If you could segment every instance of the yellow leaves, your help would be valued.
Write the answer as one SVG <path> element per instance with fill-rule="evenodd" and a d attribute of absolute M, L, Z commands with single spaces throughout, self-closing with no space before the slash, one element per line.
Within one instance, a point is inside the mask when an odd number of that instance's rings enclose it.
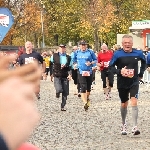
<path fill-rule="evenodd" d="M 17 37 L 12 40 L 13 44 L 13 45 L 20 46 L 24 45 L 25 41 L 26 40 L 20 37 Z"/>
<path fill-rule="evenodd" d="M 85 11 L 86 19 L 88 23 L 86 23 L 86 25 L 90 24 L 89 27 L 94 28 L 98 28 L 100 32 L 109 32 L 112 24 L 113 24 L 113 19 L 114 21 L 115 17 L 113 13 L 115 9 L 111 3 L 107 0 L 106 1 L 110 3 L 104 4 L 106 3 L 102 0 L 92 0 L 89 6 L 86 6 L 87 9 Z M 83 27 L 83 24 L 82 25 Z"/>

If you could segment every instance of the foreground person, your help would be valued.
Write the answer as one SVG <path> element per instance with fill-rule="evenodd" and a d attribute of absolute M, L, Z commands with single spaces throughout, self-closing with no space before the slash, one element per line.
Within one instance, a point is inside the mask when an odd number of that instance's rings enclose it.
<path fill-rule="evenodd" d="M 120 108 L 122 120 L 122 126 L 121 131 L 122 135 L 126 135 L 127 133 L 127 126 L 126 119 L 128 102 L 129 98 L 130 98 L 131 102 L 132 110 L 132 114 L 133 126 L 132 131 L 133 135 L 137 135 L 141 133 L 140 132 L 137 126 L 138 112 L 138 108 L 137 103 L 139 87 L 139 78 L 140 80 L 143 76 L 146 66 L 146 62 L 145 57 L 142 52 L 141 50 L 137 50 L 132 48 L 133 44 L 133 37 L 129 35 L 124 35 L 122 38 L 122 43 L 123 49 L 118 50 L 115 52 L 113 57 L 111 61 L 110 60 L 109 69 L 112 71 L 117 74 L 117 86 L 119 95 L 121 102 L 121 108 Z M 141 65 L 140 72 L 138 75 L 138 61 L 141 61 Z M 114 67 L 117 66 L 117 69 Z M 129 96 L 130 93 L 130 97 Z"/>
<path fill-rule="evenodd" d="M 65 109 L 67 97 L 69 94 L 69 80 L 71 80 L 70 68 L 71 58 L 70 56 L 66 54 L 66 46 L 62 44 L 59 46 L 58 53 L 54 53 L 52 57 L 51 58 L 51 62 L 53 62 L 53 70 L 54 82 L 54 86 L 56 90 L 56 98 L 59 98 L 60 97 L 60 93 L 62 93 L 61 112 L 62 111 L 66 111 L 66 107 Z"/>
<path fill-rule="evenodd" d="M 39 71 L 38 64 L 35 63 L 29 64 L 25 66 L 17 68 L 14 70 L 8 70 L 9 62 L 13 60 L 14 60 L 14 56 L 9 56 L 5 57 L 1 57 L 0 62 L 0 73 L 1 71 L 0 78 L 0 149 L 5 150 L 17 150 L 28 138 L 34 128 L 37 124 L 40 118 L 40 116 L 35 104 L 35 96 L 34 94 L 38 87 L 38 84 L 40 80 L 41 75 L 41 71 Z M 9 95 L 8 93 L 9 90 Z"/>

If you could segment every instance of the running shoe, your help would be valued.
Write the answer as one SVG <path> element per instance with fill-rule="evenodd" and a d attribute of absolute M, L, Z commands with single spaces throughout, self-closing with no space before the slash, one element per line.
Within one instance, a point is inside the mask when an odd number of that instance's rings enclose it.
<path fill-rule="evenodd" d="M 61 111 L 66 111 L 66 109 L 65 108 L 61 108 Z"/>
<path fill-rule="evenodd" d="M 109 91 L 108 96 L 111 100 L 112 97 L 110 92 Z"/>
<path fill-rule="evenodd" d="M 138 126 L 136 126 L 132 128 L 132 131 L 133 135 L 139 135 L 140 133 L 140 132 L 137 127 Z"/>
<path fill-rule="evenodd" d="M 88 106 L 87 102 L 84 106 L 85 111 L 87 111 L 89 106 Z"/>
<path fill-rule="evenodd" d="M 88 96 L 87 99 L 87 105 L 90 106 L 90 100 Z"/>
<path fill-rule="evenodd" d="M 56 98 L 59 98 L 60 97 L 60 93 L 56 93 Z"/>
<path fill-rule="evenodd" d="M 106 101 L 107 100 L 109 99 L 109 95 L 104 93 L 104 97 Z"/>
<path fill-rule="evenodd" d="M 127 135 L 127 125 L 125 124 L 123 124 L 121 128 L 121 134 L 123 135 Z"/>
<path fill-rule="evenodd" d="M 79 92 L 78 95 L 79 99 L 81 96 L 81 94 Z"/>

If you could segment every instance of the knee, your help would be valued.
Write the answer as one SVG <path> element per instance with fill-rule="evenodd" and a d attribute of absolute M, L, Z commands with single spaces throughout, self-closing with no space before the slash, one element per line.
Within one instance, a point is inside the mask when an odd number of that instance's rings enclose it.
<path fill-rule="evenodd" d="M 131 97 L 131 106 L 137 106 L 137 99 L 135 97 Z"/>
<path fill-rule="evenodd" d="M 124 108 L 126 108 L 128 105 L 128 101 L 125 101 L 127 102 L 121 103 L 121 107 Z"/>

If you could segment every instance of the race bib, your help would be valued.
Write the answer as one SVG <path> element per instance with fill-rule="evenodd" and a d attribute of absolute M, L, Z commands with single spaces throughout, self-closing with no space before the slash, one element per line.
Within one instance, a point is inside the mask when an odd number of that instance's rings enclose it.
<path fill-rule="evenodd" d="M 35 59 L 32 57 L 28 57 L 30 58 L 25 58 L 25 64 L 33 63 Z"/>
<path fill-rule="evenodd" d="M 102 63 L 104 64 L 104 68 L 108 68 L 109 67 L 109 63 L 110 61 Z"/>
<path fill-rule="evenodd" d="M 82 71 L 82 76 L 90 76 L 90 72 L 88 71 Z"/>
<path fill-rule="evenodd" d="M 134 75 L 134 69 L 126 69 L 128 70 L 128 74 L 127 74 L 129 78 L 132 78 Z"/>

